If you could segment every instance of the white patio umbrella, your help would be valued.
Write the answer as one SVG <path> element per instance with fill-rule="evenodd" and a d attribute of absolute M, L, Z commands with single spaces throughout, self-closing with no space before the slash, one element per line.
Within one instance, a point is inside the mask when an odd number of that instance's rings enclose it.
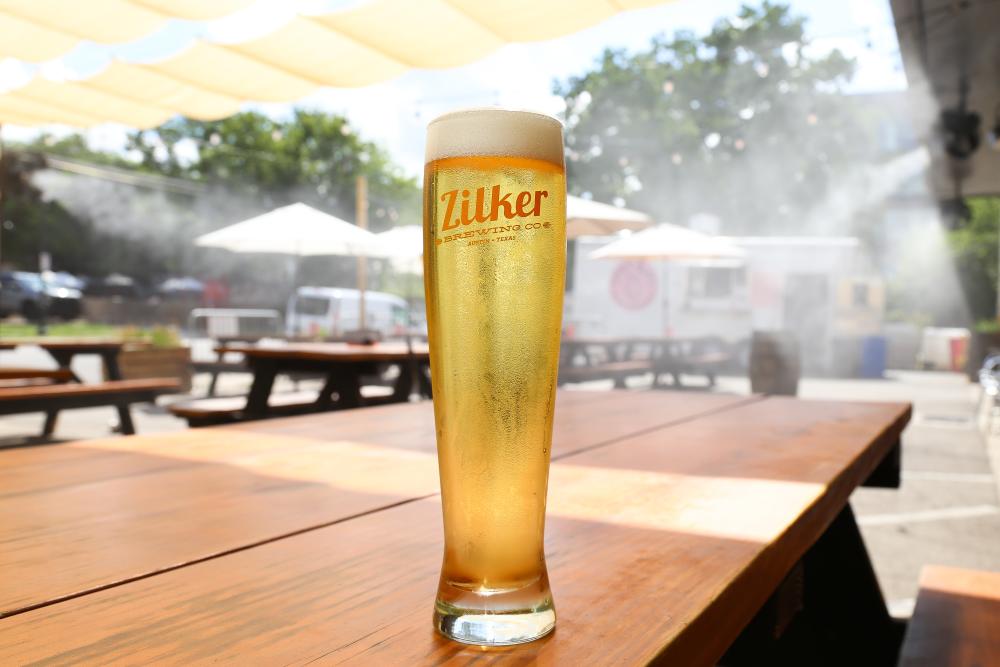
<path fill-rule="evenodd" d="M 744 250 L 727 240 L 668 223 L 663 223 L 635 233 L 600 248 L 590 254 L 591 258 L 647 260 L 681 260 L 692 261 L 719 260 L 738 261 L 744 258 L 746 254 Z"/>
<path fill-rule="evenodd" d="M 567 238 L 572 239 L 581 236 L 592 235 L 597 236 L 608 235 L 623 230 L 638 230 L 650 227 L 653 223 L 653 219 L 644 213 L 573 196 L 567 196 Z"/>
<path fill-rule="evenodd" d="M 423 270 L 422 262 L 423 248 L 423 228 L 418 225 L 406 225 L 393 228 L 375 235 L 378 243 L 378 249 L 374 251 L 373 256 L 389 259 L 395 269 L 402 272 L 420 274 Z"/>
<path fill-rule="evenodd" d="M 374 234 L 351 223 L 301 203 L 288 205 L 201 236 L 195 239 L 196 246 L 223 249 L 238 253 L 281 254 L 296 258 L 293 270 L 293 294 L 297 283 L 298 263 L 302 257 L 311 256 L 339 255 L 363 257 L 378 253 L 380 246 Z M 358 289 L 360 293 L 360 326 L 365 327 L 364 293 L 365 289 L 364 272 L 359 272 Z"/>
<path fill-rule="evenodd" d="M 290 255 L 295 257 L 333 255 L 357 256 L 377 253 L 379 246 L 374 234 L 351 223 L 322 212 L 303 203 L 297 203 L 275 209 L 269 212 L 234 224 L 198 237 L 195 241 L 196 246 L 218 248 L 240 253 L 269 253 Z"/>

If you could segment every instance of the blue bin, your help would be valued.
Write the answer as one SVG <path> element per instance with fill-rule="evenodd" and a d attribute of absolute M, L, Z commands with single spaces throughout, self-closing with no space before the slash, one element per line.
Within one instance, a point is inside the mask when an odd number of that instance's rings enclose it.
<path fill-rule="evenodd" d="M 860 375 L 864 378 L 882 378 L 886 369 L 887 357 L 887 340 L 885 336 L 868 336 L 863 339 L 861 349 L 861 354 Z"/>

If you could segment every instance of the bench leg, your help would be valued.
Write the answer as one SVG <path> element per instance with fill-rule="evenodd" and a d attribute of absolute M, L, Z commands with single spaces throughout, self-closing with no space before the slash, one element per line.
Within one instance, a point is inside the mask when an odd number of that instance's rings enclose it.
<path fill-rule="evenodd" d="M 214 397 L 216 392 L 217 383 L 219 375 L 219 372 L 213 372 L 211 375 L 210 381 L 207 392 L 207 397 Z"/>
<path fill-rule="evenodd" d="M 130 408 L 128 404 L 120 404 L 116 406 L 119 417 L 119 430 L 122 435 L 133 435 L 136 433 L 130 412 Z"/>
<path fill-rule="evenodd" d="M 58 409 L 57 410 L 47 411 L 43 427 L 42 434 L 43 437 L 48 437 L 52 435 L 56 427 L 59 413 Z"/>

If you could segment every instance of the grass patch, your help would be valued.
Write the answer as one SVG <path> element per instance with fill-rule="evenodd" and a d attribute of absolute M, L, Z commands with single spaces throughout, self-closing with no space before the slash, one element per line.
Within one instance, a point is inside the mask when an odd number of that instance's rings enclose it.
<path fill-rule="evenodd" d="M 47 337 L 101 338 L 120 337 L 122 332 L 121 328 L 110 325 L 93 323 L 82 321 L 74 321 L 70 322 L 50 323 L 47 328 Z M 37 325 L 29 323 L 16 323 L 0 322 L 0 340 L 7 338 L 31 338 L 38 337 Z"/>

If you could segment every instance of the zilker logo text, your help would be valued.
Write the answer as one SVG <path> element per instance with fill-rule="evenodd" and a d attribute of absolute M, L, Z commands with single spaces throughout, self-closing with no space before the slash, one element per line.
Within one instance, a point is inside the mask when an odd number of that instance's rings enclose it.
<path fill-rule="evenodd" d="M 441 201 L 447 204 L 441 231 L 454 230 L 465 224 L 495 222 L 502 218 L 506 220 L 540 216 L 542 200 L 548 197 L 548 192 L 543 190 L 523 191 L 514 196 L 512 192 L 501 195 L 501 185 L 493 185 L 488 195 L 486 187 L 476 188 L 474 199 L 470 198 L 470 190 L 453 190 L 445 192 L 441 195 Z M 455 215 L 456 203 L 460 203 L 460 215 Z"/>

